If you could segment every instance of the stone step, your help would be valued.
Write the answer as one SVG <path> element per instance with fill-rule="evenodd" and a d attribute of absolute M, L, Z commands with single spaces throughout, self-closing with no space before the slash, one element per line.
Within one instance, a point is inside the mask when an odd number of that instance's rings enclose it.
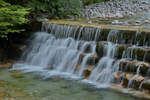
<path fill-rule="evenodd" d="M 119 44 L 130 44 L 140 46 L 150 46 L 150 30 L 148 29 L 138 29 L 137 27 L 134 29 L 127 27 L 118 28 L 117 26 L 113 26 L 111 27 L 108 25 L 99 25 L 98 27 L 96 26 L 83 24 L 78 23 L 74 23 L 76 25 L 72 25 L 73 23 L 67 23 L 67 21 L 62 23 L 58 21 L 57 22 L 53 21 L 49 22 L 43 22 L 42 29 L 42 31 L 48 32 L 55 35 L 56 37 L 60 38 L 64 38 L 71 37 L 78 40 L 93 41 L 108 41 Z M 56 31 L 54 30 L 58 29 L 61 31 Z M 115 28 L 112 28 L 113 27 Z"/>
<path fill-rule="evenodd" d="M 138 70 L 140 75 L 141 74 L 144 76 L 150 76 L 150 64 L 148 63 L 135 60 L 128 60 L 124 59 L 120 61 L 119 67 L 119 71 L 126 72 L 138 73 L 137 72 Z"/>
<path fill-rule="evenodd" d="M 89 56 L 87 62 L 88 65 L 96 65 L 97 64 L 99 59 L 97 55 L 98 54 L 94 54 L 94 55 Z M 80 56 L 79 60 L 79 64 L 80 64 L 84 61 L 82 60 L 90 53 L 82 53 Z"/>
<path fill-rule="evenodd" d="M 92 71 L 95 67 L 94 65 L 86 65 L 84 71 L 83 72 L 83 76 L 84 78 L 88 78 Z M 78 64 L 77 69 L 75 70 L 79 70 L 81 68 L 81 64 Z"/>
<path fill-rule="evenodd" d="M 144 77 L 140 75 L 138 75 L 131 73 L 123 72 L 125 73 L 121 72 L 116 72 L 114 75 L 114 79 L 115 81 L 113 82 L 120 82 L 121 84 L 124 88 L 133 88 L 137 90 L 140 90 L 141 87 L 140 87 L 142 83 L 146 77 Z"/>
<path fill-rule="evenodd" d="M 112 42 L 112 49 L 111 47 L 112 51 L 111 49 L 111 55 L 110 55 L 112 58 L 121 59 L 123 55 L 123 53 L 127 48 L 133 46 L 128 44 L 127 45 L 125 44 L 113 44 Z M 98 54 L 99 58 L 104 57 L 102 56 L 106 56 L 106 51 L 109 49 L 105 49 L 109 43 L 110 42 L 102 41 L 100 42 L 98 42 L 96 48 L 97 56 Z"/>
<path fill-rule="evenodd" d="M 93 66 L 87 65 L 85 69 L 84 68 L 83 76 L 87 79 L 90 75 L 92 71 L 95 67 L 96 66 Z"/>
<path fill-rule="evenodd" d="M 140 72 L 138 73 L 144 76 L 150 76 L 150 63 L 145 62 L 141 61 L 135 60 L 121 59 L 119 65 L 120 66 L 115 66 L 119 68 L 119 71 L 126 72 L 131 72 L 136 74 L 138 70 Z M 87 65 L 92 66 L 94 67 L 92 68 L 95 68 L 99 60 L 101 60 L 96 56 L 98 55 L 94 55 L 89 57 L 86 65 L 89 66 Z M 83 53 L 80 55 L 80 59 L 79 63 L 80 65 L 83 59 L 83 56 L 84 58 L 87 54 L 88 53 Z M 115 61 L 115 62 L 119 60 L 120 59 L 117 59 L 113 61 Z"/>
<path fill-rule="evenodd" d="M 124 58 L 132 59 L 133 60 L 137 60 L 141 61 L 150 62 L 150 58 L 149 60 L 150 56 L 150 48 L 148 47 L 133 46 L 132 46 L 130 47 L 128 47 L 128 48 L 124 50 L 124 54 L 121 56 Z"/>
<path fill-rule="evenodd" d="M 144 78 L 144 82 L 143 80 L 140 87 L 141 90 L 146 90 L 146 92 L 150 93 L 150 78 L 146 78 L 145 80 Z"/>
<path fill-rule="evenodd" d="M 150 77 L 144 77 L 140 75 L 136 75 L 132 73 L 129 73 L 125 72 L 125 73 L 120 72 L 116 72 L 114 75 L 115 82 L 119 82 L 120 81 L 122 86 L 125 88 L 133 88 L 137 90 L 147 92 L 145 93 L 150 93 Z M 131 83 L 129 87 L 129 81 Z"/>
<path fill-rule="evenodd" d="M 113 42 L 113 43 L 122 44 L 130 44 L 140 46 L 150 46 L 150 38 L 149 40 L 150 36 L 150 33 L 148 32 L 144 32 L 132 31 L 128 31 L 120 30 L 114 33 L 112 31 L 112 35 L 111 33 L 112 29 L 109 33 L 108 38 L 107 40 Z"/>
<path fill-rule="evenodd" d="M 113 58 L 118 59 L 124 58 L 132 60 L 137 60 L 141 61 L 150 62 L 150 47 L 148 47 L 134 46 L 127 44 L 113 44 L 112 42 L 112 48 L 111 52 L 112 52 L 110 56 Z M 98 54 L 99 58 L 104 57 L 102 56 L 106 56 L 106 49 L 105 49 L 109 43 L 110 42 L 100 41 L 102 42 L 98 42 L 96 48 L 97 56 Z"/>

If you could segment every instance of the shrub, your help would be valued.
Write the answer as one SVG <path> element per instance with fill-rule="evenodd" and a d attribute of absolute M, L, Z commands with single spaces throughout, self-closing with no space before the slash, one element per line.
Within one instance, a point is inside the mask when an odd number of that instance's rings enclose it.
<path fill-rule="evenodd" d="M 110 1 L 108 0 L 82 0 L 84 5 L 90 5 L 88 4 L 98 3 L 106 1 Z"/>
<path fill-rule="evenodd" d="M 77 15 L 79 16 L 81 11 L 82 3 L 80 0 L 31 0 L 29 3 L 29 7 L 32 7 L 33 8 L 35 12 L 39 12 L 46 13 L 48 14 L 50 18 L 57 18 L 55 17 L 63 18 L 68 16 L 69 15 Z"/>
<path fill-rule="evenodd" d="M 19 32 L 24 30 L 20 29 L 17 29 L 16 26 L 21 25 L 27 22 L 27 19 L 25 17 L 26 14 L 28 14 L 28 10 L 30 10 L 17 5 L 11 5 L 11 4 L 6 2 L 2 0 L 0 0 L 0 37 L 3 38 L 7 38 L 8 34 L 10 33 L 14 33 Z"/>

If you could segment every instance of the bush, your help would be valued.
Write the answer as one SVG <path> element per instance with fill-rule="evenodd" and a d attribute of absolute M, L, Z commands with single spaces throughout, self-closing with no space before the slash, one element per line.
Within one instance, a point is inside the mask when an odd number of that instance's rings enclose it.
<path fill-rule="evenodd" d="M 94 3 L 98 3 L 106 1 L 110 1 L 108 0 L 82 0 L 84 5 L 89 5 Z"/>
<path fill-rule="evenodd" d="M 21 31 L 23 31 L 23 29 L 19 29 L 15 28 L 19 25 L 23 25 L 21 24 L 27 23 L 27 18 L 26 20 L 25 15 L 29 13 L 28 10 L 30 10 L 17 5 L 11 5 L 11 4 L 6 2 L 2 0 L 0 0 L 0 37 L 3 38 L 7 38 L 8 34 L 11 33 L 17 33 Z"/>
<path fill-rule="evenodd" d="M 48 14 L 50 18 L 58 18 L 56 17 L 62 18 L 67 17 L 69 15 L 77 15 L 79 16 L 81 11 L 82 3 L 80 0 L 31 0 L 29 3 L 29 7 L 32 7 L 33 8 L 35 12 L 39 12 L 46 13 Z"/>

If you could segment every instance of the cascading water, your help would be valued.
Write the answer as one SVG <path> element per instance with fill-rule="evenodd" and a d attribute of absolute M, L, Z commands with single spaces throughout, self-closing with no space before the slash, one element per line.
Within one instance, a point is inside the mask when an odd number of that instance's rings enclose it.
<path fill-rule="evenodd" d="M 138 67 L 136 73 L 136 75 L 135 75 L 130 79 L 128 84 L 128 88 L 132 88 L 134 84 L 132 83 L 134 83 L 133 80 L 134 79 L 140 74 L 140 70 L 141 66 L 143 63 L 139 63 L 141 64 L 137 65 Z"/>
<path fill-rule="evenodd" d="M 108 84 L 112 81 L 114 72 L 117 72 L 118 71 L 118 67 L 119 61 L 115 61 L 115 59 L 113 59 L 115 55 L 116 51 L 117 53 L 117 47 L 116 49 L 117 44 L 115 44 L 115 45 L 110 42 L 108 42 L 108 43 L 104 48 L 104 57 L 100 59 L 99 63 L 98 64 L 95 69 L 94 69 L 89 77 L 89 80 L 96 82 L 98 82 L 102 83 L 106 85 L 110 85 Z M 112 31 L 108 34 L 112 35 L 114 32 L 115 31 Z M 108 39 L 109 41 L 109 38 Z"/>
<path fill-rule="evenodd" d="M 100 29 L 96 28 L 80 27 L 61 25 L 51 24 L 47 23 L 43 23 L 42 26 L 42 32 L 36 32 L 32 37 L 30 40 L 32 40 L 28 48 L 24 53 L 20 60 L 17 64 L 14 64 L 13 69 L 19 69 L 25 72 L 37 72 L 38 70 L 39 74 L 41 74 L 46 78 L 57 75 L 64 77 L 77 77 L 81 79 L 81 76 L 83 79 L 86 71 L 87 69 L 88 76 L 87 80 L 94 83 L 109 86 L 111 82 L 113 82 L 114 78 L 114 74 L 119 71 L 120 63 L 122 61 L 131 60 L 135 60 L 139 59 L 137 54 L 138 50 L 134 50 L 136 49 L 141 49 L 138 46 L 142 40 L 134 42 L 136 39 L 134 38 L 129 40 L 125 38 L 126 39 L 123 38 L 129 34 L 123 34 L 117 30 L 104 31 Z M 96 59 L 97 55 L 99 60 L 92 63 L 89 62 L 90 57 L 94 57 L 91 59 Z M 139 75 L 141 66 L 141 63 L 137 69 L 137 72 L 135 76 Z M 147 50 L 144 56 L 144 61 L 148 61 L 147 60 L 148 51 Z M 137 46 L 134 46 L 128 45 L 124 46 L 124 44 L 129 44 L 127 43 L 131 42 L 131 44 L 137 44 Z M 103 42 L 102 43 L 102 47 L 98 46 L 99 41 Z M 129 83 L 129 88 L 132 83 L 132 79 L 136 77 L 132 77 L 130 82 Z M 149 40 L 145 39 L 143 43 L 147 42 L 147 44 Z M 138 33 L 140 34 L 135 34 L 136 36 L 137 37 L 143 33 Z M 101 52 L 96 51 L 100 48 Z M 88 69 L 89 65 L 91 67 Z M 82 57 L 80 56 L 85 55 Z M 127 63 L 126 68 L 128 65 Z M 101 56 L 98 55 L 100 54 Z"/>
<path fill-rule="evenodd" d="M 96 43 L 91 41 L 88 42 L 80 40 L 82 33 L 82 31 L 86 32 L 90 34 L 92 34 L 91 35 L 89 36 L 84 35 L 85 39 L 90 39 L 90 36 L 96 37 L 96 36 L 93 35 L 94 34 L 94 31 L 91 27 L 91 29 L 80 27 L 82 28 L 76 27 L 71 27 L 55 25 L 51 24 L 47 24 L 43 23 L 42 31 L 47 31 L 45 32 L 36 32 L 32 39 L 33 40 L 28 48 L 23 55 L 20 61 L 21 63 L 23 62 L 24 64 L 18 64 L 14 65 L 14 69 L 17 68 L 24 70 L 25 72 L 38 71 L 43 71 L 48 73 L 51 75 L 60 74 L 62 73 L 75 74 L 78 76 L 82 76 L 83 74 L 84 69 L 88 60 L 88 58 L 96 53 L 95 51 L 96 47 Z M 82 60 L 80 69 L 77 70 L 77 67 L 80 61 L 80 55 L 85 52 L 86 52 L 86 49 L 90 49 L 87 54 Z M 77 37 L 77 40 L 74 40 L 75 37 Z M 78 35 L 76 35 L 76 33 L 78 30 Z M 100 30 L 97 30 L 97 34 L 99 31 Z M 88 48 L 89 44 L 91 46 Z M 68 38 L 63 38 L 63 37 L 67 37 Z M 50 34 L 46 33 L 49 32 Z M 20 66 L 22 67 L 17 67 Z"/>
<path fill-rule="evenodd" d="M 87 54 L 83 59 L 82 64 L 81 62 L 81 67 L 78 73 L 80 77 L 81 75 L 82 77 L 83 72 L 85 68 L 89 57 L 95 54 L 96 52 L 95 53 L 96 46 L 94 42 L 91 46 L 92 46 L 92 49 L 89 51 L 92 53 Z"/>

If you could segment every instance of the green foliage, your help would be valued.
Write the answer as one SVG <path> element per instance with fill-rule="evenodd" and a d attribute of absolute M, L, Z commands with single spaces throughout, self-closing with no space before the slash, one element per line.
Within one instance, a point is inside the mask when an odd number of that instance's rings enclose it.
<path fill-rule="evenodd" d="M 8 34 L 11 33 L 19 33 L 19 32 L 24 30 L 22 29 L 17 29 L 15 28 L 19 25 L 23 25 L 21 24 L 27 23 L 27 18 L 26 20 L 25 15 L 29 13 L 28 10 L 30 10 L 17 5 L 11 5 L 11 4 L 4 1 L 5 0 L 0 0 L 0 37 L 3 38 L 7 38 Z"/>
<path fill-rule="evenodd" d="M 98 3 L 106 1 L 110 1 L 108 0 L 82 0 L 84 5 L 89 5 L 94 3 Z"/>
<path fill-rule="evenodd" d="M 46 13 L 48 14 L 50 18 L 63 18 L 68 16 L 69 15 L 75 15 L 79 16 L 81 11 L 82 3 L 80 0 L 31 0 L 29 4 L 29 8 L 30 7 L 34 8 L 34 11 L 39 12 Z"/>

